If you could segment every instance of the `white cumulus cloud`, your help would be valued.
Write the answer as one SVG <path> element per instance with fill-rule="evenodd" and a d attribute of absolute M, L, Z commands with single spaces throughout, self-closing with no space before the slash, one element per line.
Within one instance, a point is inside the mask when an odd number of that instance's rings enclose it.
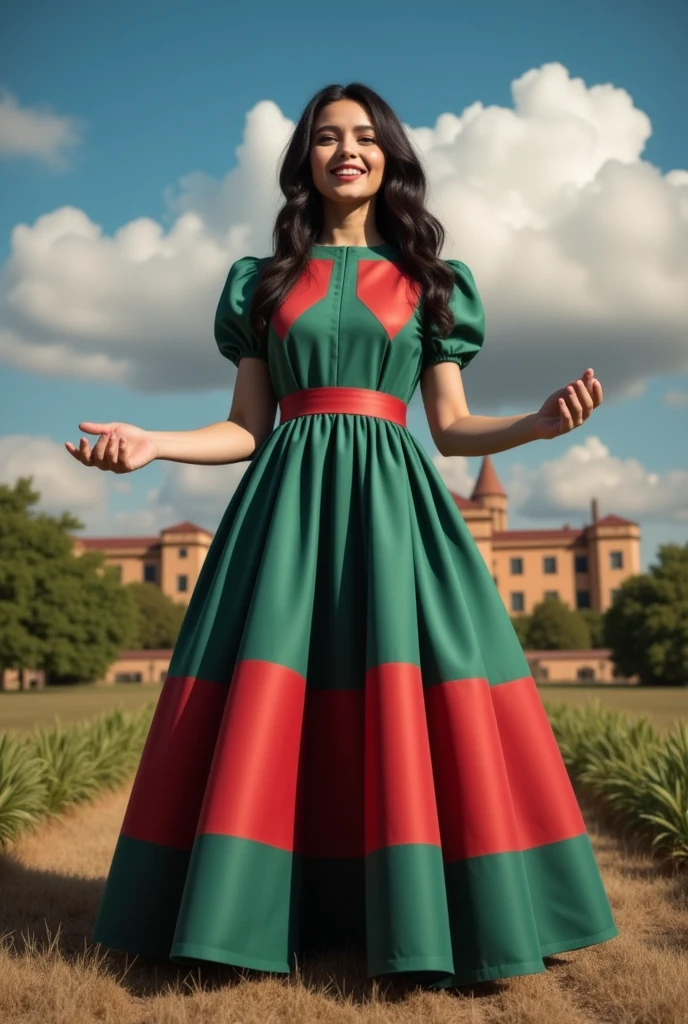
<path fill-rule="evenodd" d="M 32 488 L 40 493 L 39 507 L 43 510 L 59 516 L 64 511 L 72 512 L 87 524 L 101 518 L 105 510 L 107 499 L 107 485 L 102 471 L 80 465 L 65 448 L 46 436 L 15 434 L 0 437 L 0 480 L 11 486 L 21 477 L 32 477 Z"/>
<path fill-rule="evenodd" d="M 688 171 L 677 167 L 665 175 L 641 156 L 652 126 L 627 91 L 610 84 L 586 84 L 557 62 L 529 70 L 512 83 L 512 107 L 473 103 L 462 112 L 443 112 L 432 127 L 405 127 L 428 174 L 430 206 L 447 228 L 445 257 L 456 256 L 471 265 L 486 307 L 487 335 L 483 353 L 469 368 L 467 390 L 472 409 L 537 408 L 548 394 L 593 366 L 609 401 L 642 393 L 649 375 L 688 372 Z M 199 391 L 233 381 L 233 367 L 218 354 L 211 332 L 215 308 L 228 267 L 239 256 L 268 254 L 272 225 L 280 200 L 276 179 L 277 163 L 294 125 L 272 101 L 262 101 L 249 111 L 236 165 L 220 182 L 196 171 L 165 192 L 170 228 L 141 217 L 108 236 L 84 211 L 66 206 L 13 229 L 11 252 L 0 278 L 0 360 L 17 368 L 57 376 L 119 383 L 143 392 Z"/>
<path fill-rule="evenodd" d="M 7 90 L 0 90 L 0 158 L 32 157 L 59 169 L 66 167 L 68 152 L 80 143 L 85 124 L 83 119 L 72 116 L 60 116 L 47 109 L 36 107 L 22 107 L 14 95 Z"/>
<path fill-rule="evenodd" d="M 600 516 L 612 513 L 637 521 L 655 521 L 679 523 L 688 521 L 688 470 L 672 469 L 662 472 L 652 471 L 635 458 L 619 458 L 594 434 L 578 444 L 573 444 L 559 457 L 542 461 L 536 468 L 528 468 L 518 464 L 511 466 L 510 477 L 506 486 L 514 509 L 519 515 L 534 519 L 551 517 L 570 512 L 588 513 L 592 497 L 598 499 Z"/>

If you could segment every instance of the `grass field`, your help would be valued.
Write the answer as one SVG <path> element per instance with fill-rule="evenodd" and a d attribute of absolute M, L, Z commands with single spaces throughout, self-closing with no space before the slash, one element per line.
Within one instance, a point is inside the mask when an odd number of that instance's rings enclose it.
<path fill-rule="evenodd" d="M 29 730 L 36 724 L 44 727 L 54 725 L 55 715 L 64 723 L 90 718 L 101 713 L 120 707 L 126 710 L 134 710 L 151 701 L 156 703 L 162 689 L 162 685 L 114 684 L 67 687 L 48 687 L 44 690 L 0 693 L 0 732 L 10 729 Z"/>
<path fill-rule="evenodd" d="M 56 715 L 64 723 L 85 719 L 117 707 L 133 711 L 149 701 L 157 701 L 162 685 L 116 684 L 107 686 L 61 687 L 50 687 L 42 691 L 14 692 L 0 693 L 0 732 L 8 729 L 29 730 L 36 724 L 44 727 L 54 725 Z M 580 685 L 547 683 L 539 685 L 538 689 L 545 704 L 560 701 L 579 706 L 597 698 L 609 709 L 623 711 L 635 716 L 647 715 L 658 730 L 672 727 L 677 721 L 688 721 L 688 688 L 667 688 L 611 685 Z"/>

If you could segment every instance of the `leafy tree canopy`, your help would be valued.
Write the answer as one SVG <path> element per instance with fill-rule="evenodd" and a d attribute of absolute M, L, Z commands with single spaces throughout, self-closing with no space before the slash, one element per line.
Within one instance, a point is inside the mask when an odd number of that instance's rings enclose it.
<path fill-rule="evenodd" d="M 648 573 L 635 575 L 625 580 L 606 614 L 604 623 L 605 641 L 611 649 L 617 668 L 626 676 L 637 674 L 642 683 L 653 685 L 688 685 L 688 544 L 661 544 L 658 550 L 658 564 L 650 566 Z"/>
<path fill-rule="evenodd" d="M 549 597 L 534 606 L 527 632 L 527 647 L 534 650 L 588 649 L 591 645 L 591 638 L 589 626 L 576 610 L 572 609 L 558 597 Z"/>
<path fill-rule="evenodd" d="M 127 585 L 134 599 L 137 609 L 137 617 L 136 636 L 132 646 L 143 649 L 164 649 L 173 647 L 178 635 L 187 608 L 163 593 L 158 586 L 148 583 L 136 582 Z"/>
<path fill-rule="evenodd" d="M 32 488 L 32 477 L 20 477 L 14 485 L 0 484 L 0 668 L 43 668 L 50 682 L 82 682 L 102 677 L 123 648 L 129 646 L 135 635 L 137 612 L 132 594 L 120 584 L 114 572 L 103 564 L 103 555 L 99 553 L 74 554 L 72 531 L 83 529 L 84 524 L 68 512 L 55 516 L 34 511 L 41 494 Z"/>

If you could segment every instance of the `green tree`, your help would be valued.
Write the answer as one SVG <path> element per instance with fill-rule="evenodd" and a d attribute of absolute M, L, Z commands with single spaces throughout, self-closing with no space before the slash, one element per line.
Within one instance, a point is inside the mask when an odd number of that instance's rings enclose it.
<path fill-rule="evenodd" d="M 587 623 L 590 633 L 591 647 L 596 649 L 601 648 L 606 646 L 604 636 L 604 614 L 595 609 L 587 608 L 582 609 L 578 609 L 578 615 Z"/>
<path fill-rule="evenodd" d="M 127 585 L 136 603 L 138 616 L 134 646 L 143 649 L 164 649 L 173 647 L 178 635 L 186 611 L 186 607 L 167 596 L 156 586 L 149 583 L 136 582 Z"/>
<path fill-rule="evenodd" d="M 640 682 L 647 685 L 688 685 L 688 545 L 671 544 L 660 545 L 658 551 L 658 564 L 650 566 L 649 573 L 633 575 L 623 582 L 604 619 L 605 641 L 610 648 L 618 671 L 625 676 L 638 675 Z"/>
<path fill-rule="evenodd" d="M 99 553 L 74 554 L 72 531 L 82 529 L 84 524 L 66 511 L 57 517 L 32 510 L 40 499 L 40 493 L 32 489 L 32 477 L 21 477 L 13 487 L 0 483 L 0 668 L 44 668 L 49 682 L 82 682 L 101 677 L 123 648 L 130 644 L 136 625 L 136 606 L 131 594 L 118 581 L 113 571 L 103 564 L 103 555 Z"/>
<path fill-rule="evenodd" d="M 523 648 L 528 647 L 528 635 L 531 617 L 528 613 L 522 613 L 510 617 L 520 643 Z"/>
<path fill-rule="evenodd" d="M 558 597 L 549 597 L 534 606 L 527 634 L 527 648 L 538 650 L 575 649 L 586 649 L 590 647 L 590 630 L 587 624 L 576 611 Z"/>

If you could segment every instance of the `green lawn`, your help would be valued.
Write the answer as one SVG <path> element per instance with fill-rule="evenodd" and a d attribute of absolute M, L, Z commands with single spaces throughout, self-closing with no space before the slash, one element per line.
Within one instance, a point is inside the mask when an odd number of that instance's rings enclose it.
<path fill-rule="evenodd" d="M 35 723 L 44 726 L 52 726 L 57 715 L 63 723 L 88 718 L 116 707 L 133 710 L 150 701 L 157 701 L 162 685 L 115 684 L 110 686 L 50 687 L 42 691 L 16 692 L 0 692 L 0 732 L 9 729 L 30 730 Z M 630 686 L 604 685 L 541 684 L 538 689 L 545 704 L 560 701 L 575 705 L 580 705 L 598 697 L 604 706 L 634 715 L 647 715 L 658 729 L 670 728 L 678 720 L 688 721 L 688 688 L 645 688 Z"/>
<path fill-rule="evenodd" d="M 126 710 L 134 710 L 151 701 L 156 703 L 162 688 L 162 684 L 123 684 L 64 687 L 48 687 L 43 690 L 20 692 L 0 692 L 0 732 L 10 729 L 21 730 L 31 730 L 35 724 L 45 727 L 54 725 L 56 715 L 64 723 L 90 718 L 101 713 L 120 707 Z"/>
<path fill-rule="evenodd" d="M 539 684 L 538 690 L 545 704 L 552 704 L 557 701 L 576 706 L 582 705 L 593 699 L 598 698 L 604 707 L 612 710 L 625 712 L 633 716 L 647 716 L 659 731 L 670 728 L 679 721 L 688 722 L 688 687 L 645 687 L 608 684 L 603 685 Z"/>

